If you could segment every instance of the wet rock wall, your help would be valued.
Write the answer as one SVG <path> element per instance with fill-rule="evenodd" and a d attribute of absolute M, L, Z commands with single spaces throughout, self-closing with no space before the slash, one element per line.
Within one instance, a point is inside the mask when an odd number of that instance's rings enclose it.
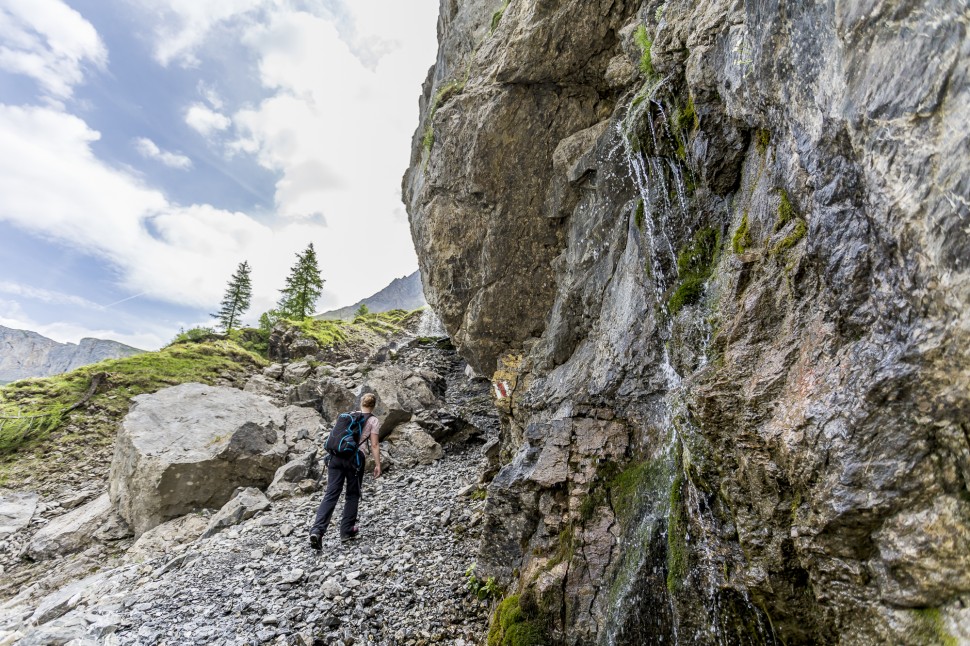
<path fill-rule="evenodd" d="M 422 116 L 404 188 L 428 299 L 471 364 L 494 377 L 497 402 L 505 414 L 500 470 L 490 485 L 480 564 L 507 583 L 528 628 L 562 643 L 951 643 L 970 638 L 966 602 L 970 587 L 970 345 L 970 263 L 968 25 L 967 2 L 754 3 L 721 1 L 648 3 L 515 0 L 442 4 L 439 58 L 424 88 Z"/>

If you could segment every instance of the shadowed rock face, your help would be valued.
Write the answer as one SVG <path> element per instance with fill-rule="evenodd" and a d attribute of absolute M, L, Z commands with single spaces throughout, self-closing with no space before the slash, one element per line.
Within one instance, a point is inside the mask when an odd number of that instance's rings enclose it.
<path fill-rule="evenodd" d="M 505 419 L 500 471 L 489 486 L 488 533 L 477 563 L 536 597 L 552 640 L 639 644 L 659 638 L 686 643 L 930 643 L 970 638 L 970 619 L 960 600 L 970 593 L 970 444 L 970 274 L 970 129 L 970 8 L 964 3 L 906 1 L 775 6 L 717 1 L 652 3 L 515 0 L 510 3 L 442 3 L 439 57 L 424 88 L 422 115 L 404 188 L 427 296 L 466 358 L 494 379 Z M 637 42 L 650 44 L 649 63 Z"/>

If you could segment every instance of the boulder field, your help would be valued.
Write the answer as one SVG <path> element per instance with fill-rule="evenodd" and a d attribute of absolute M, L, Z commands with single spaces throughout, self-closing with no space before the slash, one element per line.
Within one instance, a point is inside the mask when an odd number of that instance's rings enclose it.
<path fill-rule="evenodd" d="M 497 423 L 487 381 L 466 376 L 466 365 L 447 346 L 404 340 L 395 352 L 377 352 L 376 363 L 344 361 L 341 365 L 279 364 L 251 377 L 247 390 L 187 384 L 136 397 L 119 428 L 108 482 L 96 483 L 73 498 L 45 501 L 30 492 L 0 492 L 0 527 L 16 558 L 4 562 L 6 585 L 0 612 L 0 644 L 198 644 L 249 643 L 312 644 L 324 641 L 431 644 L 443 639 L 471 645 L 483 631 L 489 605 L 468 592 L 466 574 L 482 525 L 482 500 L 468 500 L 486 476 L 482 442 L 497 439 Z M 364 392 L 376 392 L 384 415 L 383 478 L 367 476 L 361 510 L 361 537 L 348 551 L 330 534 L 322 554 L 307 546 L 307 531 L 326 481 L 320 446 L 337 411 L 348 409 Z"/>

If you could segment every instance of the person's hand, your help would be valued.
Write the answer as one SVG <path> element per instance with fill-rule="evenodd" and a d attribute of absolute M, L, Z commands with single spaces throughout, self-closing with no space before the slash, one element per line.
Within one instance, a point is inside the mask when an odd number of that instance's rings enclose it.
<path fill-rule="evenodd" d="M 374 470 L 374 474 L 373 474 L 375 479 L 380 477 L 381 473 L 381 469 L 380 466 L 375 466 Z"/>

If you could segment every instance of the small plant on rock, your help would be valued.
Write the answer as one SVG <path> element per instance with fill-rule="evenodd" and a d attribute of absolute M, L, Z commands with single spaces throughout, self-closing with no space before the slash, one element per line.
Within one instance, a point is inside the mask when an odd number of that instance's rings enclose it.
<path fill-rule="evenodd" d="M 493 576 L 486 579 L 479 578 L 476 573 L 476 564 L 473 562 L 465 572 L 467 589 L 479 599 L 486 600 L 501 597 L 501 589 Z"/>

